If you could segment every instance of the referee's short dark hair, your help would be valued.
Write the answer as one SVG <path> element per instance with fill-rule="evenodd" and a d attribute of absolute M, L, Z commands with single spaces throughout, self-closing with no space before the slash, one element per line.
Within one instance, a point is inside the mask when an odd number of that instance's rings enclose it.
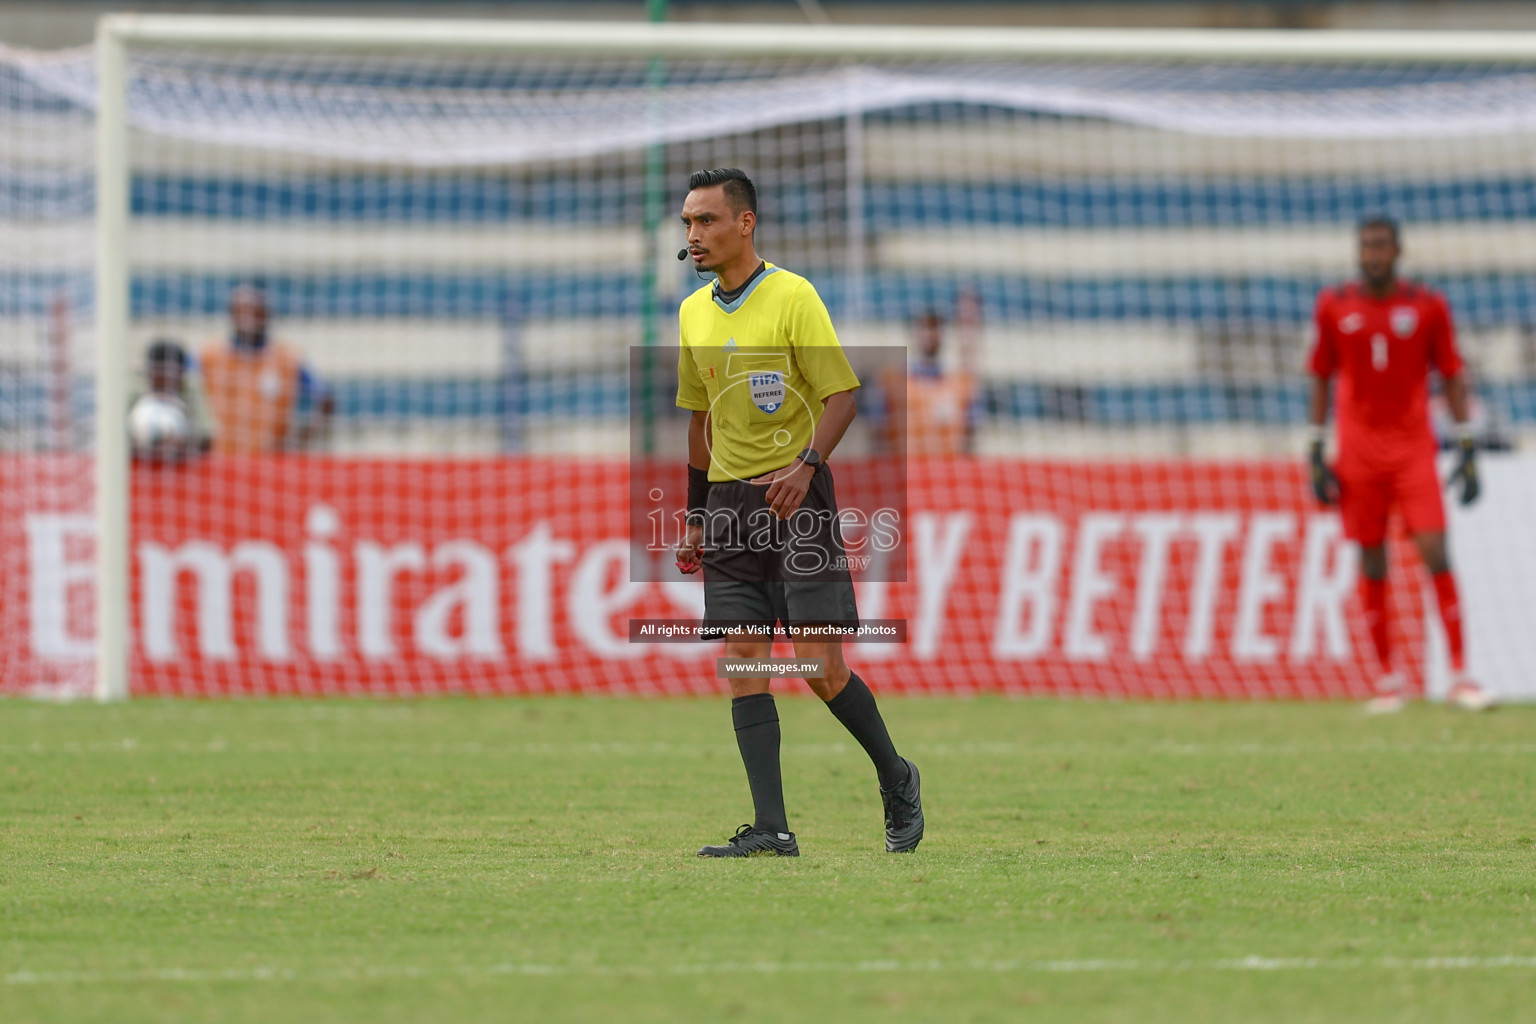
<path fill-rule="evenodd" d="M 1394 245 L 1400 246 L 1401 242 L 1399 223 L 1395 218 L 1384 214 L 1374 214 L 1361 219 L 1357 225 L 1357 234 L 1362 233 L 1368 229 L 1381 228 L 1388 230 L 1391 234 Z"/>
<path fill-rule="evenodd" d="M 737 214 L 746 209 L 757 215 L 757 192 L 754 184 L 743 170 L 736 168 L 699 169 L 690 174 L 688 185 L 689 190 L 723 185 L 725 197 Z"/>

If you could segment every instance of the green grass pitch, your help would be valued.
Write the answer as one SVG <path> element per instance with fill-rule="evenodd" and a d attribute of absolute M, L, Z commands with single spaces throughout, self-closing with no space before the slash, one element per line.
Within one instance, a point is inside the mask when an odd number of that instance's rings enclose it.
<path fill-rule="evenodd" d="M 787 802 L 804 854 L 799 860 L 700 861 L 692 852 L 750 817 L 724 700 L 137 701 L 117 707 L 0 702 L 0 1021 L 784 1020 L 789 1021 L 1536 1021 L 1536 709 L 1514 708 L 1475 718 L 1432 706 L 1373 721 L 1349 705 L 1138 704 L 993 700 L 885 700 L 893 736 L 924 771 L 929 836 L 915 855 L 885 855 L 874 775 L 863 755 L 814 699 L 782 699 Z"/>

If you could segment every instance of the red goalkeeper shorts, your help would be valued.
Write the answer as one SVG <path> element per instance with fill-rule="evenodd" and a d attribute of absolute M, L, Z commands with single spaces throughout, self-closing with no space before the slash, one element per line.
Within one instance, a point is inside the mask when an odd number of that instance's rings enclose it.
<path fill-rule="evenodd" d="M 1445 514 L 1437 468 L 1433 456 L 1412 459 L 1389 469 L 1365 469 L 1340 465 L 1336 471 L 1340 482 L 1342 519 L 1346 537 L 1366 548 L 1379 546 L 1386 541 L 1390 515 L 1395 506 L 1410 534 L 1444 532 Z"/>

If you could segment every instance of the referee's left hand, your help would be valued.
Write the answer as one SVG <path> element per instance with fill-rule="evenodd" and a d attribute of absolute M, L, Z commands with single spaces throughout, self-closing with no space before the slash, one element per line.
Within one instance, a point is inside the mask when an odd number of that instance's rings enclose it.
<path fill-rule="evenodd" d="M 771 511 L 779 519 L 787 519 L 799 508 L 808 491 L 815 469 L 796 459 L 791 465 L 775 472 L 754 478 L 750 482 L 757 485 L 767 485 L 766 499 Z"/>

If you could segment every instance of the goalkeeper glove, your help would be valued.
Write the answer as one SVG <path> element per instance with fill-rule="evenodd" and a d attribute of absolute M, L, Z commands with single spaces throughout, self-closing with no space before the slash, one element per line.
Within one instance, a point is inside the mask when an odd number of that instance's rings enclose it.
<path fill-rule="evenodd" d="M 1481 488 L 1476 462 L 1476 439 L 1469 433 L 1463 433 L 1458 444 L 1458 460 L 1455 468 L 1447 481 L 1448 488 L 1460 483 L 1459 503 L 1464 506 L 1472 504 L 1479 498 Z"/>
<path fill-rule="evenodd" d="M 1324 442 L 1320 430 L 1311 440 L 1309 464 L 1311 485 L 1317 501 L 1324 506 L 1338 504 L 1340 491 L 1338 478 L 1327 464 L 1324 457 Z"/>

